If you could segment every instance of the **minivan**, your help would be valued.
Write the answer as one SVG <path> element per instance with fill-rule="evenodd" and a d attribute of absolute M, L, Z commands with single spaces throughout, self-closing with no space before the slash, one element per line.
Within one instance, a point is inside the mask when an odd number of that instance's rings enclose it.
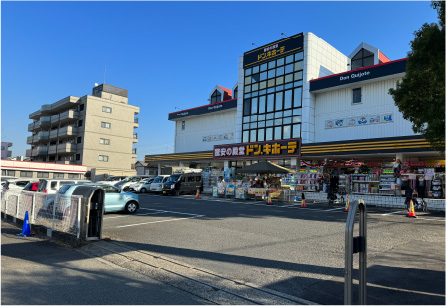
<path fill-rule="evenodd" d="M 199 173 L 187 173 L 183 174 L 172 174 L 163 186 L 163 195 L 171 194 L 178 195 L 182 193 L 189 193 L 193 194 L 199 189 L 201 193 L 203 189 L 202 175 Z"/>
<path fill-rule="evenodd" d="M 157 176 L 151 184 L 150 187 L 150 191 L 155 192 L 162 192 L 163 190 L 163 185 L 167 180 L 170 176 L 171 175 L 159 175 L 161 176 Z"/>
<path fill-rule="evenodd" d="M 3 186 L 4 189 L 7 190 L 22 190 L 27 184 L 31 182 L 35 182 L 39 181 L 35 179 L 31 179 L 27 178 L 29 179 L 10 179 L 6 180 L 6 182 Z"/>
<path fill-rule="evenodd" d="M 87 183 L 91 183 L 91 181 L 90 180 L 70 179 L 41 179 L 40 182 L 38 189 L 38 192 L 42 192 L 48 194 L 54 194 L 64 185 L 70 185 Z"/>

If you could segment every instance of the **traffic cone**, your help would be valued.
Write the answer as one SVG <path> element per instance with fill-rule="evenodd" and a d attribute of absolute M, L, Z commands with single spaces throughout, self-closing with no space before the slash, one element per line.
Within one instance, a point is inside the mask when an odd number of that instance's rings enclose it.
<path fill-rule="evenodd" d="M 349 200 L 349 196 L 347 196 L 347 200 L 345 208 L 345 212 L 348 212 L 349 210 L 350 203 Z"/>
<path fill-rule="evenodd" d="M 199 190 L 198 188 L 195 199 L 199 199 L 200 197 Z"/>
<path fill-rule="evenodd" d="M 267 204 L 272 204 L 272 198 L 270 193 L 268 191 L 267 200 Z"/>
<path fill-rule="evenodd" d="M 306 201 L 304 198 L 300 207 L 303 208 L 307 208 L 306 204 L 305 200 Z"/>
<path fill-rule="evenodd" d="M 410 200 L 410 204 L 408 216 L 406 217 L 410 217 L 417 218 L 417 216 L 415 214 L 413 202 L 413 200 Z"/>
<path fill-rule="evenodd" d="M 22 230 L 21 234 L 15 235 L 18 236 L 23 236 L 27 237 L 32 235 L 31 232 L 30 226 L 29 222 L 28 211 L 26 211 L 24 221 Z"/>

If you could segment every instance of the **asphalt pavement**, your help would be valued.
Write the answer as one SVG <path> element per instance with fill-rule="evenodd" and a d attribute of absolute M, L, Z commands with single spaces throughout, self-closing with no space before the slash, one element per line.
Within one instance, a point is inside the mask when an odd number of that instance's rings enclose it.
<path fill-rule="evenodd" d="M 170 285 L 151 278 L 144 274 L 133 271 L 99 258 L 92 257 L 80 249 L 76 249 L 53 242 L 45 237 L 34 236 L 30 237 L 21 237 L 15 236 L 21 233 L 21 229 L 15 225 L 1 220 L 1 304 L 6 305 L 84 305 L 88 304 L 105 305 L 191 305 L 214 304 L 211 302 Z"/>

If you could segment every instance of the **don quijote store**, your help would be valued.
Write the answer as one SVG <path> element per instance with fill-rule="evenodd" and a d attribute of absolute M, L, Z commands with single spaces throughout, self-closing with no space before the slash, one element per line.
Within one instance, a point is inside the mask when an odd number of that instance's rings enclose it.
<path fill-rule="evenodd" d="M 391 201 L 404 204 L 404 192 L 409 187 L 431 201 L 430 208 L 444 210 L 444 160 L 444 156 L 433 150 L 422 136 L 413 132 L 409 121 L 404 119 L 388 92 L 405 76 L 406 58 L 390 60 L 380 49 L 363 42 L 348 55 L 343 54 L 324 40 L 311 33 L 300 33 L 246 52 L 239 57 L 238 81 L 230 89 L 217 85 L 210 92 L 207 101 L 200 106 L 168 114 L 168 120 L 175 122 L 175 154 L 147 155 L 144 161 L 157 168 L 160 174 L 166 169 L 173 171 L 181 169 L 201 169 L 203 174 L 204 192 L 213 193 L 214 187 L 227 188 L 233 194 L 237 188 L 246 188 L 264 178 L 254 174 L 235 174 L 236 170 L 265 160 L 293 171 L 288 174 L 276 175 L 281 181 L 275 181 L 275 188 L 288 188 L 297 192 L 303 192 L 309 198 L 325 200 L 327 186 L 331 180 L 353 198 L 357 196 L 376 202 Z"/>

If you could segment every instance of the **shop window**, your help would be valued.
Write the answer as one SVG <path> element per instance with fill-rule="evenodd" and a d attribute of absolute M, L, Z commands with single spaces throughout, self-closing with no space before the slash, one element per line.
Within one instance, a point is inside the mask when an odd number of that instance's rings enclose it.
<path fill-rule="evenodd" d="M 20 177 L 31 177 L 33 176 L 33 172 L 31 171 L 20 171 Z"/>
<path fill-rule="evenodd" d="M 37 178 L 49 178 L 49 173 L 47 172 L 37 172 Z"/>
<path fill-rule="evenodd" d="M 361 92 L 361 88 L 355 88 L 357 89 L 353 89 L 353 101 L 354 105 L 356 103 L 361 103 L 361 99 L 362 95 Z"/>
<path fill-rule="evenodd" d="M 211 103 L 215 103 L 220 102 L 222 101 L 222 97 L 220 92 L 217 90 L 215 90 L 213 94 L 211 96 Z"/>
<path fill-rule="evenodd" d="M 64 173 L 54 173 L 53 176 L 54 179 L 64 179 Z"/>
<path fill-rule="evenodd" d="M 68 178 L 74 179 L 78 179 L 79 178 L 79 174 L 68 174 Z"/>

